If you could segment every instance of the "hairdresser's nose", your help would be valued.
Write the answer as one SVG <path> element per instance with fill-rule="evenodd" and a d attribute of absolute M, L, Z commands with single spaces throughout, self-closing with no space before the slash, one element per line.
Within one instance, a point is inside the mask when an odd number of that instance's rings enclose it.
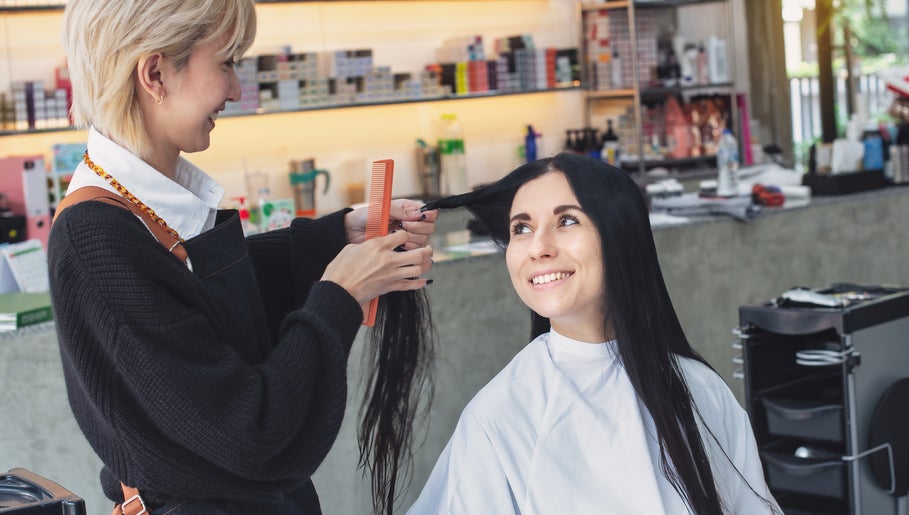
<path fill-rule="evenodd" d="M 554 235 L 551 230 L 544 228 L 538 228 L 534 233 L 528 249 L 529 255 L 532 260 L 551 258 L 557 256 L 557 249 L 555 244 Z"/>
<path fill-rule="evenodd" d="M 240 82 L 235 70 L 236 69 L 231 68 L 229 72 L 230 76 L 230 80 L 228 92 L 228 96 L 227 100 L 233 102 L 239 101 L 241 99 L 242 91 Z"/>

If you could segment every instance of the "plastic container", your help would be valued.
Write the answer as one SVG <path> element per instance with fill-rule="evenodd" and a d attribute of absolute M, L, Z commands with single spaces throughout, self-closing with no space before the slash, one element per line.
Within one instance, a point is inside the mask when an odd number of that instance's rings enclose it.
<path fill-rule="evenodd" d="M 730 197 L 738 195 L 738 178 L 737 173 L 739 165 L 738 143 L 728 128 L 724 130 L 720 140 L 717 152 L 717 166 L 718 170 L 717 181 L 717 195 L 721 197 Z"/>
<path fill-rule="evenodd" d="M 449 195 L 463 193 L 468 191 L 466 156 L 463 134 L 455 114 L 442 114 L 443 127 L 438 141 L 441 169 L 441 186 L 443 195 Z"/>
<path fill-rule="evenodd" d="M 867 171 L 870 170 L 884 170 L 884 157 L 883 140 L 877 131 L 871 130 L 865 132 L 863 136 L 864 153 L 863 154 L 862 169 Z"/>

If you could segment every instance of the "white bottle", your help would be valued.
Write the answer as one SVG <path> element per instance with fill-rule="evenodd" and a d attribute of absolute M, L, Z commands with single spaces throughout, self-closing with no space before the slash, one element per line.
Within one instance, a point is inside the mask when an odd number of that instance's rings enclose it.
<path fill-rule="evenodd" d="M 448 195 L 464 193 L 468 191 L 467 171 L 464 138 L 455 114 L 442 114 L 443 126 L 438 142 L 440 157 L 441 181 L 442 195 Z"/>
<path fill-rule="evenodd" d="M 725 40 L 711 35 L 708 39 L 708 47 L 707 51 L 708 57 L 709 79 L 712 84 L 718 84 L 728 82 L 730 79 L 728 64 L 727 45 Z"/>
<path fill-rule="evenodd" d="M 738 177 L 737 173 L 739 165 L 738 148 L 738 143 L 729 128 L 724 130 L 720 140 L 717 152 L 717 166 L 718 170 L 717 185 L 717 195 L 721 197 L 730 197 L 738 195 Z"/>
<path fill-rule="evenodd" d="M 610 80 L 612 89 L 622 89 L 624 85 L 622 74 L 622 61 L 617 51 L 614 51 L 610 62 L 610 73 L 611 75 Z"/>

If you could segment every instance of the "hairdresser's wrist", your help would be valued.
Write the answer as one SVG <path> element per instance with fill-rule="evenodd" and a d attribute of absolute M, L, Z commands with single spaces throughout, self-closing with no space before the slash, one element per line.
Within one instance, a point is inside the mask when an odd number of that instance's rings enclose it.
<path fill-rule="evenodd" d="M 365 233 L 367 214 L 367 207 L 361 207 L 346 213 L 344 218 L 345 232 L 348 243 L 362 243 L 365 239 Z"/>

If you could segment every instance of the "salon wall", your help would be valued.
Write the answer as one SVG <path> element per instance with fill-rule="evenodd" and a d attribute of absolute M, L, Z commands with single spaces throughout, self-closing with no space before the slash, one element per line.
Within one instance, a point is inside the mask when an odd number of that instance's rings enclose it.
<path fill-rule="evenodd" d="M 442 113 L 457 113 L 466 137 L 469 180 L 472 185 L 493 180 L 516 166 L 526 124 L 533 124 L 543 136 L 539 144 L 541 155 L 559 151 L 566 128 L 583 127 L 581 92 L 570 91 L 460 100 L 223 118 L 218 119 L 210 150 L 186 157 L 213 175 L 227 189 L 226 202 L 234 195 L 245 194 L 245 173 L 259 171 L 269 173 L 273 197 L 291 197 L 287 176 L 289 160 L 315 158 L 317 167 L 329 170 L 333 180 L 329 191 L 316 197 L 320 213 L 334 210 L 349 204 L 345 183 L 366 181 L 371 160 L 386 158 L 396 159 L 395 196 L 409 196 L 419 191 L 415 162 L 415 140 L 420 137 L 432 143 L 436 137 Z M 483 35 L 487 54 L 492 54 L 494 38 L 530 33 L 538 47 L 577 48 L 578 33 L 574 0 L 438 0 L 421 2 L 373 0 L 363 1 L 286 3 L 258 6 L 259 30 L 251 54 L 273 53 L 288 45 L 295 51 L 323 51 L 372 47 L 376 65 L 389 66 L 395 72 L 418 71 L 435 60 L 435 50 L 448 38 Z M 54 67 L 64 62 L 59 39 L 62 12 L 4 13 L 0 16 L 0 86 L 15 80 L 42 80 L 51 85 Z M 49 154 L 53 143 L 85 141 L 84 131 L 65 131 L 12 137 L 0 137 L 0 154 Z"/>

